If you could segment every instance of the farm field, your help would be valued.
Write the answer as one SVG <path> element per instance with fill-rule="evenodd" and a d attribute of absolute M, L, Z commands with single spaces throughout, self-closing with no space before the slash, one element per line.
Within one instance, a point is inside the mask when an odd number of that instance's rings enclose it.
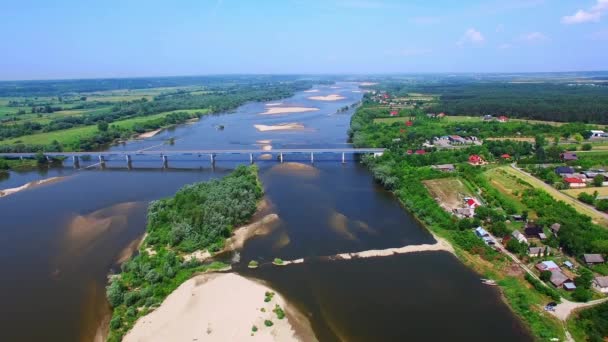
<path fill-rule="evenodd" d="M 530 184 L 518 177 L 508 172 L 507 173 L 508 166 L 501 167 L 498 167 L 487 170 L 484 174 L 485 177 L 492 186 L 509 198 L 510 198 L 520 212 L 528 208 L 521 202 L 520 195 L 523 191 L 533 187 Z"/>
<path fill-rule="evenodd" d="M 441 179 L 426 180 L 422 181 L 429 191 L 432 197 L 447 211 L 452 212 L 452 210 L 463 207 L 463 201 L 465 197 L 475 197 L 472 192 L 460 178 L 443 178 Z"/>
<path fill-rule="evenodd" d="M 585 193 L 592 194 L 597 191 L 599 197 L 600 196 L 608 196 L 608 187 L 590 187 L 586 188 L 574 189 L 563 190 L 561 191 L 568 195 L 575 198 L 581 193 Z"/>

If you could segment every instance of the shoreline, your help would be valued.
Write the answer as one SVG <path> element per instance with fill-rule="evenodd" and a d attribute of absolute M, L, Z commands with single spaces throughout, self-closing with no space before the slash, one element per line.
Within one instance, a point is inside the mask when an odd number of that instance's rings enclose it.
<path fill-rule="evenodd" d="M 54 183 L 61 180 L 65 178 L 65 176 L 56 176 L 58 177 L 53 177 L 29 182 L 21 186 L 12 188 L 4 189 L 0 190 L 0 198 L 8 196 L 22 191 L 43 185 L 50 184 Z"/>
<path fill-rule="evenodd" d="M 145 139 L 150 138 L 160 133 L 164 128 L 161 128 L 159 129 L 143 133 L 140 134 L 135 137 L 135 139 Z"/>
<path fill-rule="evenodd" d="M 321 109 L 314 107 L 284 107 L 274 106 L 276 107 L 271 107 L 267 108 L 265 112 L 260 113 L 260 115 L 273 115 L 286 114 L 301 113 L 318 111 Z"/>

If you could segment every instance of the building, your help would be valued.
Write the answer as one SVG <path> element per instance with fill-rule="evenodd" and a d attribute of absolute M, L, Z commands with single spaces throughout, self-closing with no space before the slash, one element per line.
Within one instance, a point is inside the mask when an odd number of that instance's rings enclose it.
<path fill-rule="evenodd" d="M 540 234 L 544 235 L 542 227 L 538 226 L 533 223 L 528 223 L 525 228 L 524 231 L 524 235 L 528 238 L 540 238 Z"/>
<path fill-rule="evenodd" d="M 574 174 L 575 170 L 571 167 L 564 166 L 560 166 L 555 169 L 555 173 L 559 175 L 568 174 Z"/>
<path fill-rule="evenodd" d="M 439 113 L 437 116 L 438 118 L 442 118 L 448 115 L 443 112 Z"/>
<path fill-rule="evenodd" d="M 551 275 L 550 282 L 557 288 L 561 287 L 566 283 L 571 283 L 572 281 L 571 279 L 559 270 L 551 270 Z"/>
<path fill-rule="evenodd" d="M 606 135 L 606 133 L 604 131 L 600 130 L 591 130 L 591 138 L 598 138 L 605 137 Z"/>
<path fill-rule="evenodd" d="M 553 261 L 544 261 L 535 265 L 536 268 L 540 271 L 559 271 L 560 269 L 558 265 Z"/>
<path fill-rule="evenodd" d="M 573 152 L 565 152 L 560 154 L 560 158 L 561 160 L 566 162 L 569 161 L 574 161 L 578 160 L 577 154 Z"/>
<path fill-rule="evenodd" d="M 482 165 L 484 161 L 483 160 L 481 156 L 477 155 L 472 155 L 468 158 L 469 164 L 474 165 Z"/>
<path fill-rule="evenodd" d="M 430 166 L 434 169 L 444 172 L 451 172 L 455 171 L 455 166 L 452 164 L 438 164 L 440 165 L 436 165 Z"/>
<path fill-rule="evenodd" d="M 469 208 L 474 209 L 480 205 L 480 203 L 474 198 L 469 198 L 467 196 L 464 200 L 466 204 Z"/>
<path fill-rule="evenodd" d="M 452 135 L 448 137 L 451 143 L 454 144 L 465 144 L 466 142 L 466 141 L 463 137 L 456 135 Z"/>
<path fill-rule="evenodd" d="M 508 117 L 503 115 L 504 116 L 499 116 L 497 119 L 497 121 L 503 123 L 508 122 Z"/>
<path fill-rule="evenodd" d="M 586 183 L 583 179 L 574 177 L 566 177 L 565 179 L 564 177 L 564 182 L 571 188 L 581 188 L 586 187 Z"/>
<path fill-rule="evenodd" d="M 550 228 L 553 234 L 557 237 L 557 235 L 559 231 L 561 228 L 561 224 L 557 223 L 553 223 Z"/>
<path fill-rule="evenodd" d="M 393 117 L 398 116 L 398 111 L 394 110 L 390 112 L 390 116 Z"/>
<path fill-rule="evenodd" d="M 503 154 L 500 156 L 503 160 L 507 160 L 511 159 L 511 156 L 509 154 Z"/>
<path fill-rule="evenodd" d="M 522 243 L 529 244 L 528 240 L 527 239 L 522 233 L 517 230 L 516 230 L 511 233 L 512 237 L 516 239 L 518 242 Z"/>
<path fill-rule="evenodd" d="M 547 255 L 550 251 L 550 247 L 530 247 L 528 251 L 528 255 L 531 257 L 542 257 L 543 255 Z"/>
<path fill-rule="evenodd" d="M 573 263 L 567 260 L 562 263 L 571 270 L 575 270 L 573 269 L 575 268 Z"/>
<path fill-rule="evenodd" d="M 602 255 L 600 254 L 584 254 L 583 257 L 584 261 L 589 265 L 600 264 L 604 263 L 604 259 Z"/>
<path fill-rule="evenodd" d="M 485 121 L 493 121 L 494 119 L 495 118 L 491 115 L 485 115 L 481 118 Z"/>
<path fill-rule="evenodd" d="M 425 155 L 426 153 L 426 151 L 422 149 L 418 149 L 420 150 L 416 150 L 415 153 L 415 154 L 420 155 Z"/>
<path fill-rule="evenodd" d="M 572 282 L 567 282 L 563 283 L 563 288 L 567 291 L 574 291 L 576 289 L 576 285 Z"/>
<path fill-rule="evenodd" d="M 608 276 L 598 276 L 596 277 L 595 277 L 592 283 L 593 288 L 602 293 L 608 293 Z"/>
<path fill-rule="evenodd" d="M 481 238 L 489 236 L 489 234 L 486 230 L 481 227 L 477 227 L 475 230 L 476 235 Z"/>

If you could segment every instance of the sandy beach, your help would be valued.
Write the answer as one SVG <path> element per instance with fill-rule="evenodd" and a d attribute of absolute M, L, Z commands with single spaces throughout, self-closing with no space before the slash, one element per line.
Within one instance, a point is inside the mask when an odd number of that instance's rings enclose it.
<path fill-rule="evenodd" d="M 314 340 L 314 336 L 306 318 L 289 306 L 280 294 L 276 293 L 268 303 L 264 301 L 265 293 L 274 291 L 259 283 L 232 273 L 220 274 L 216 273 L 197 276 L 185 282 L 166 298 L 160 307 L 153 312 L 139 319 L 133 328 L 124 338 L 124 342 L 158 341 L 283 341 Z M 286 313 L 286 317 L 280 320 L 272 310 L 278 304 Z M 268 328 L 264 323 L 265 319 L 272 321 L 273 325 Z M 296 336 L 293 326 L 297 326 L 300 337 Z"/>
<path fill-rule="evenodd" d="M 261 132 L 270 131 L 277 131 L 298 130 L 302 130 L 305 128 L 303 124 L 299 123 L 282 123 L 284 124 L 270 125 L 264 125 L 258 124 L 254 125 L 255 129 Z"/>
<path fill-rule="evenodd" d="M 371 86 L 376 85 L 379 83 L 371 82 L 362 82 L 358 84 L 361 86 Z"/>
<path fill-rule="evenodd" d="M 311 89 L 304 91 L 304 93 L 315 93 L 321 91 L 318 89 Z"/>
<path fill-rule="evenodd" d="M 265 112 L 259 114 L 264 115 L 273 115 L 282 114 L 299 113 L 317 111 L 319 110 L 319 108 L 309 107 L 270 107 L 272 108 L 268 108 Z"/>
<path fill-rule="evenodd" d="M 270 107 L 271 107 L 283 105 L 282 104 L 281 102 L 278 103 L 268 103 L 264 105 Z"/>
<path fill-rule="evenodd" d="M 156 130 L 140 134 L 135 138 L 137 139 L 144 139 L 152 137 L 156 135 L 162 131 L 162 129 L 158 129 Z"/>
<path fill-rule="evenodd" d="M 307 98 L 311 100 L 324 101 L 337 101 L 345 99 L 346 97 L 336 94 L 330 94 L 332 95 L 320 96 L 312 96 Z"/>
<path fill-rule="evenodd" d="M 51 178 L 35 181 L 30 182 L 23 185 L 19 187 L 11 188 L 0 190 L 0 197 L 8 196 L 9 195 L 28 189 L 38 186 L 46 184 L 50 184 L 59 181 L 65 177 L 51 177 Z"/>

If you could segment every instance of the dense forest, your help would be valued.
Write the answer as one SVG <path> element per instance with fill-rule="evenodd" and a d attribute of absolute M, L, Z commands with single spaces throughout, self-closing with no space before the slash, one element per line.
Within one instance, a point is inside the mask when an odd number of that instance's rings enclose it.
<path fill-rule="evenodd" d="M 224 246 L 225 239 L 229 237 L 234 227 L 246 223 L 254 213 L 258 201 L 262 195 L 262 189 L 258 177 L 258 169 L 254 166 L 241 166 L 222 179 L 188 185 L 177 192 L 175 196 L 150 203 L 148 210 L 147 236 L 137 255 L 122 265 L 122 273 L 113 277 L 107 289 L 107 296 L 113 310 L 108 341 L 120 341 L 125 333 L 132 327 L 136 320 L 160 305 L 165 298 L 181 284 L 197 272 L 220 269 L 227 266 L 221 263 L 202 264 L 194 258 L 184 258 L 184 251 L 207 250 L 216 251 Z"/>
<path fill-rule="evenodd" d="M 608 124 L 608 84 L 561 84 L 541 82 L 537 83 L 479 82 L 472 82 L 453 83 L 443 82 L 428 84 L 430 83 L 391 83 L 380 88 L 396 95 L 406 94 L 412 92 L 440 95 L 440 101 L 428 109 L 432 112 L 444 112 L 451 115 L 506 115 L 512 117 L 565 122 L 580 122 Z"/>

